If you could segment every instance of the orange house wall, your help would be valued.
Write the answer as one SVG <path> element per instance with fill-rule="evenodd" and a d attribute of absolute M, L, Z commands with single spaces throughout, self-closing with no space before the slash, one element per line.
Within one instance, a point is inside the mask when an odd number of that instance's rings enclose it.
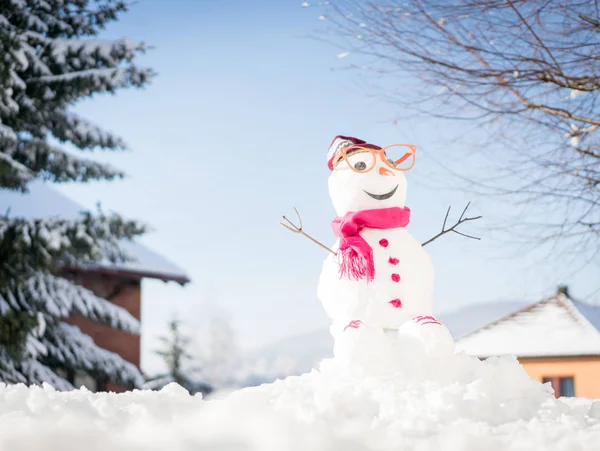
<path fill-rule="evenodd" d="M 600 356 L 582 356 L 580 357 L 535 358 L 519 358 L 519 361 L 527 372 L 532 378 L 541 382 L 544 377 L 574 377 L 575 393 L 576 396 L 592 399 L 600 399 Z"/>

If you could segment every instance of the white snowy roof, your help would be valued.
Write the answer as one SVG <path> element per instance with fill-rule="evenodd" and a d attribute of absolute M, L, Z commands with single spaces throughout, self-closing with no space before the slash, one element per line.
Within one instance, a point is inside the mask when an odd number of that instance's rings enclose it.
<path fill-rule="evenodd" d="M 573 300 L 560 293 L 554 296 L 531 305 L 487 325 L 465 336 L 457 341 L 457 345 L 467 353 L 479 357 L 485 357 L 501 355 L 514 355 L 518 357 L 544 357 L 600 355 L 600 307 Z"/>
<path fill-rule="evenodd" d="M 28 219 L 50 217 L 75 218 L 84 208 L 72 200 L 53 189 L 47 184 L 36 180 L 28 186 L 29 192 L 25 194 L 8 190 L 0 190 L 0 213 L 4 214 L 9 210 L 9 217 L 22 217 Z M 138 243 L 129 241 L 122 241 L 122 249 L 136 260 L 117 264 L 105 263 L 93 268 L 94 271 L 108 273 L 128 273 L 137 277 L 155 278 L 165 281 L 176 281 L 182 285 L 190 281 L 184 271 L 163 257 L 144 246 Z"/>

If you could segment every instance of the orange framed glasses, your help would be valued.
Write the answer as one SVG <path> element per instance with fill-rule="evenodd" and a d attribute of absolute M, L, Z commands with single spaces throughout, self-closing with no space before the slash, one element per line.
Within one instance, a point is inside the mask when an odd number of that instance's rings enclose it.
<path fill-rule="evenodd" d="M 359 145 L 355 145 L 340 149 L 337 154 L 334 164 L 334 170 L 342 159 L 345 160 L 349 168 L 358 173 L 365 173 L 370 171 L 375 167 L 378 156 L 390 169 L 397 171 L 408 171 L 414 167 L 416 160 L 416 146 L 409 144 L 394 144 L 380 149 L 375 149 Z"/>

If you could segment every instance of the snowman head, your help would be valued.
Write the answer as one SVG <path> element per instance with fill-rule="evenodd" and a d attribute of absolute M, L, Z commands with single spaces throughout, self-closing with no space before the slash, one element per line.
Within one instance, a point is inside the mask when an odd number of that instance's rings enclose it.
<path fill-rule="evenodd" d="M 338 136 L 333 141 L 328 153 L 328 165 L 332 172 L 328 181 L 330 196 L 336 212 L 340 216 L 352 211 L 405 206 L 407 182 L 404 172 L 414 166 L 415 152 L 415 147 L 411 145 L 398 144 L 382 148 L 351 137 Z"/>

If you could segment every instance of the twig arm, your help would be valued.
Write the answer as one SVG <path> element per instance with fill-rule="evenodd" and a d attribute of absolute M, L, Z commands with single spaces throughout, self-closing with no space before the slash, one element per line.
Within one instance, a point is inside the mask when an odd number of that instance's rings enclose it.
<path fill-rule="evenodd" d="M 469 217 L 464 217 L 469 207 L 471 202 L 469 202 L 464 209 L 461 214 L 457 222 L 450 228 L 446 228 L 447 219 L 450 211 L 450 206 L 448 209 L 445 216 L 441 231 L 436 235 L 423 243 L 422 244 L 423 247 L 435 240 L 439 238 L 444 234 L 452 232 L 470 239 L 480 240 L 481 238 L 466 234 L 456 230 L 458 226 L 465 222 L 477 220 L 483 216 Z"/>
<path fill-rule="evenodd" d="M 337 252 L 334 251 L 309 235 L 302 231 L 301 234 L 306 237 L 310 240 L 324 249 L 328 251 L 334 255 L 337 255 Z"/>
<path fill-rule="evenodd" d="M 302 225 L 302 221 L 300 216 L 298 210 L 294 207 L 297 217 L 298 215 L 299 226 L 297 226 L 293 223 L 285 216 L 283 216 L 283 220 L 288 223 L 287 224 L 282 221 L 279 223 L 287 229 L 295 233 L 301 234 L 313 242 L 334 255 L 337 255 L 337 253 L 328 247 L 305 232 L 304 231 Z"/>

